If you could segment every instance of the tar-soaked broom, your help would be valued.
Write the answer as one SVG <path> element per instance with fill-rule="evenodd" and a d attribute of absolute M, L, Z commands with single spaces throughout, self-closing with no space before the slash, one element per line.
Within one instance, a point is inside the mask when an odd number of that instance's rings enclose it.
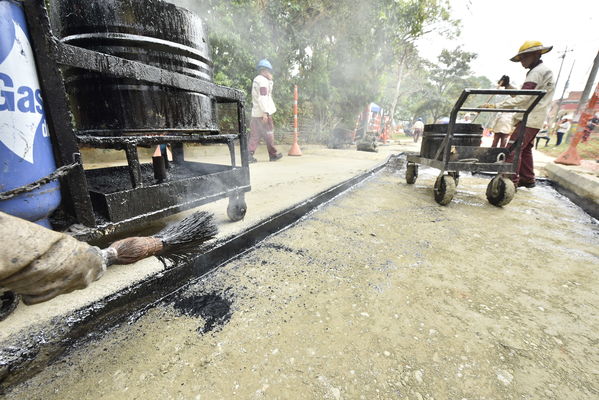
<path fill-rule="evenodd" d="M 131 237 L 116 242 L 102 250 L 74 238 L 64 233 L 53 231 L 34 223 L 0 212 L 0 237 L 12 239 L 5 241 L 0 258 L 0 320 L 13 310 L 20 297 L 26 305 L 44 302 L 62 294 L 86 287 L 92 282 L 100 278 L 108 266 L 118 263 L 123 264 L 133 263 L 150 256 L 156 256 L 166 265 L 166 260 L 174 262 L 189 260 L 206 249 L 203 243 L 217 236 L 217 228 L 212 214 L 204 211 L 196 212 L 178 223 L 167 227 L 155 235 L 148 237 Z M 24 249 L 14 243 L 28 242 Z"/>
<path fill-rule="evenodd" d="M 189 259 L 203 250 L 201 244 L 217 236 L 218 230 L 211 213 L 204 211 L 198 211 L 178 223 L 168 226 L 154 236 L 144 237 L 130 237 L 114 242 L 108 248 L 101 250 L 107 266 L 114 264 L 131 264 L 151 256 L 157 256 L 162 260 L 181 261 Z"/>

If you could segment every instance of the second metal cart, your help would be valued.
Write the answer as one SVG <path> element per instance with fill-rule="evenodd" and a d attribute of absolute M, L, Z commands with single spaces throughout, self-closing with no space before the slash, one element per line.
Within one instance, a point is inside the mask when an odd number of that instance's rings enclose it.
<path fill-rule="evenodd" d="M 414 184 L 417 178 L 419 165 L 425 165 L 441 170 L 434 185 L 434 200 L 441 205 L 449 205 L 455 194 L 460 171 L 498 173 L 487 185 L 486 196 L 491 204 L 500 207 L 509 203 L 513 198 L 515 191 L 515 187 L 512 181 L 504 176 L 515 174 L 519 163 L 527 120 L 530 113 L 546 93 L 542 90 L 499 90 L 465 89 L 462 93 L 451 111 L 449 122 L 442 141 L 438 147 L 425 152 L 421 149 L 420 155 L 407 155 L 406 180 L 407 184 Z M 463 146 L 455 135 L 456 119 L 459 111 L 468 112 L 507 112 L 523 114 L 519 128 L 518 140 L 509 148 L 488 148 L 477 146 Z M 463 106 L 470 95 L 490 95 L 531 96 L 532 100 L 526 109 L 469 108 Z M 514 150 L 514 156 L 511 162 L 506 161 L 507 155 Z"/>

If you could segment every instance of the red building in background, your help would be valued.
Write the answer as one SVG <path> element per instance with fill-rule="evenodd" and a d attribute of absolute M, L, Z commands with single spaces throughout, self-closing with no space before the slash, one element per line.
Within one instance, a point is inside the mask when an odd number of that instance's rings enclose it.
<path fill-rule="evenodd" d="M 560 107 L 559 110 L 557 108 L 560 100 L 556 100 L 552 102 L 552 106 L 549 112 L 548 117 L 548 121 L 553 121 L 556 116 L 556 110 L 558 116 L 561 117 L 566 114 L 573 118 L 575 117 L 574 113 L 575 113 L 579 103 L 582 95 L 582 91 L 572 91 L 568 93 L 568 97 L 564 98 Z M 594 112 L 599 112 L 599 104 L 597 104 L 594 109 Z M 582 110 L 584 111 L 584 106 Z"/>

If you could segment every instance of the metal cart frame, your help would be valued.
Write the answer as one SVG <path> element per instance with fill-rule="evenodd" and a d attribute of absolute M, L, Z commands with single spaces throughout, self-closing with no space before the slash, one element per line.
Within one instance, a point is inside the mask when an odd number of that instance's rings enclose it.
<path fill-rule="evenodd" d="M 250 191 L 249 159 L 244 106 L 245 94 L 241 91 L 172 71 L 63 43 L 53 34 L 46 6 L 42 0 L 24 0 L 23 4 L 30 33 L 50 132 L 55 151 L 57 166 L 71 165 L 75 166 L 67 176 L 61 179 L 62 202 L 61 207 L 62 214 L 74 236 L 82 240 L 92 240 L 141 227 L 149 221 L 223 198 L 230 198 L 227 213 L 233 221 L 241 220 L 246 213 L 245 192 Z M 102 132 L 77 131 L 74 126 L 60 66 L 79 68 L 121 78 L 127 78 L 200 93 L 209 97 L 215 106 L 219 103 L 236 103 L 239 132 L 235 134 L 221 134 L 217 131 L 197 130 L 153 129 L 136 132 L 123 132 L 123 136 L 102 136 Z M 124 167 L 103 168 L 102 173 L 119 173 L 129 177 L 129 188 L 112 193 L 95 193 L 88 188 L 94 170 L 84 170 L 78 145 L 125 151 L 128 166 Z M 145 184 L 142 175 L 148 166 L 140 163 L 136 148 L 169 143 L 172 147 L 173 163 L 190 172 L 188 177 L 159 184 Z M 183 143 L 222 143 L 229 147 L 231 166 L 184 161 Z M 239 141 L 241 166 L 236 165 L 234 141 Z"/>
<path fill-rule="evenodd" d="M 547 91 L 541 90 L 502 90 L 464 89 L 451 112 L 446 135 L 433 158 L 422 157 L 421 155 L 407 155 L 406 180 L 409 185 L 415 183 L 418 173 L 418 164 L 425 165 L 441 170 L 433 188 L 435 200 L 442 205 L 448 204 L 454 196 L 460 171 L 479 172 L 494 172 L 498 175 L 491 180 L 487 189 L 487 198 L 493 205 L 500 206 L 506 205 L 512 200 L 515 188 L 511 180 L 502 176 L 515 174 L 520 159 L 525 128 L 529 114 L 544 96 Z M 460 111 L 471 112 L 509 112 L 522 113 L 523 117 L 519 127 L 519 133 L 518 138 L 511 148 L 489 148 L 469 146 L 456 146 L 452 143 L 457 116 Z M 514 96 L 519 95 L 536 96 L 527 109 L 468 108 L 463 106 L 470 95 L 507 95 Z M 513 162 L 505 162 L 505 158 L 511 150 L 515 151 Z"/>

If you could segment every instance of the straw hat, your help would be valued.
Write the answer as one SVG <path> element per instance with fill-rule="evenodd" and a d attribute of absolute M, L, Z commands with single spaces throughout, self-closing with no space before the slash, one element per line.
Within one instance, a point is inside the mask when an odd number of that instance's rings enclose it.
<path fill-rule="evenodd" d="M 518 54 L 511 58 L 510 60 L 514 62 L 519 62 L 521 59 L 521 55 L 528 53 L 537 51 L 541 51 L 541 54 L 544 54 L 552 50 L 553 46 L 543 46 L 542 42 L 536 41 L 526 41 L 519 49 Z"/>

